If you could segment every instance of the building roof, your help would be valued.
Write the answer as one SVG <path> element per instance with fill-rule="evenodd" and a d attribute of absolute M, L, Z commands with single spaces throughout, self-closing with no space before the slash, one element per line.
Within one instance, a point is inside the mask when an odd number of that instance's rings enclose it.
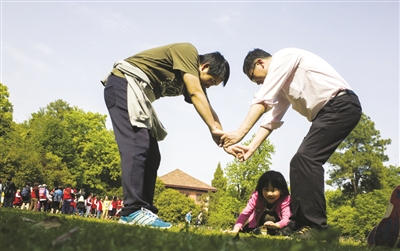
<path fill-rule="evenodd" d="M 175 170 L 160 177 L 160 179 L 165 183 L 166 187 L 186 189 L 194 190 L 211 191 L 215 192 L 217 189 L 193 177 L 178 169 L 175 169 Z"/>

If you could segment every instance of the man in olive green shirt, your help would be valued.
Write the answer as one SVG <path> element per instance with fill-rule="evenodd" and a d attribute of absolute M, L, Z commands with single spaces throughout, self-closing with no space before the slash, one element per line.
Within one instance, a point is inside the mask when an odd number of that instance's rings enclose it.
<path fill-rule="evenodd" d="M 196 48 L 188 43 L 175 43 L 143 51 L 122 61 L 118 61 L 115 65 L 107 79 L 103 81 L 105 88 L 104 94 L 107 107 L 109 111 L 121 157 L 122 175 L 122 182 L 124 197 L 120 223 L 150 226 L 160 228 L 169 228 L 171 224 L 163 221 L 156 216 L 158 209 L 153 206 L 153 201 L 156 178 L 160 162 L 160 155 L 158 142 L 166 136 L 166 132 L 162 125 L 159 121 L 151 103 L 162 97 L 183 95 L 186 102 L 192 104 L 205 123 L 208 127 L 214 141 L 219 145 L 219 139 L 223 134 L 222 127 L 217 115 L 211 106 L 206 95 L 206 89 L 212 86 L 216 86 L 223 82 L 224 87 L 229 79 L 230 70 L 229 64 L 219 52 L 199 55 Z"/>

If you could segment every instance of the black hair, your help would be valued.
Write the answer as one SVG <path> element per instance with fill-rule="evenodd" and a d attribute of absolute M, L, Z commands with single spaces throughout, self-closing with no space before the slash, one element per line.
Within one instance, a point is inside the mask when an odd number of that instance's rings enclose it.
<path fill-rule="evenodd" d="M 230 74 L 230 67 L 228 61 L 218 52 L 214 52 L 212 53 L 208 53 L 203 55 L 199 55 L 200 64 L 203 64 L 208 62 L 210 64 L 210 68 L 209 69 L 208 74 L 216 76 L 221 77 L 223 82 L 223 87 L 227 84 Z"/>
<path fill-rule="evenodd" d="M 256 59 L 261 58 L 266 58 L 271 57 L 271 54 L 261 49 L 257 48 L 256 48 L 253 50 L 248 52 L 248 53 L 244 60 L 243 67 L 243 71 L 247 76 L 247 72 L 254 68 L 254 64 Z"/>
<path fill-rule="evenodd" d="M 284 197 L 290 194 L 288 188 L 286 181 L 284 177 L 281 173 L 276 171 L 271 170 L 266 172 L 259 178 L 258 183 L 256 189 L 259 195 L 258 198 L 263 200 L 263 196 L 259 196 L 263 194 L 263 188 L 267 187 L 270 182 L 272 186 L 279 189 L 281 193 L 281 197 Z"/>

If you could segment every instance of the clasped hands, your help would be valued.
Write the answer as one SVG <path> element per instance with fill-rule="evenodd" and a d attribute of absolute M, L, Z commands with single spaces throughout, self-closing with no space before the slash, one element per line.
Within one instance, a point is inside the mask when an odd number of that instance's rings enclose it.
<path fill-rule="evenodd" d="M 240 161 L 244 161 L 249 158 L 248 154 L 245 154 L 249 152 L 249 147 L 242 145 L 233 145 L 239 142 L 243 139 L 244 135 L 243 136 L 237 131 L 226 133 L 224 131 L 217 129 L 219 130 L 215 130 L 212 132 L 213 138 L 213 140 L 219 145 L 217 146 L 223 147 L 224 151 L 232 155 L 238 159 Z"/>

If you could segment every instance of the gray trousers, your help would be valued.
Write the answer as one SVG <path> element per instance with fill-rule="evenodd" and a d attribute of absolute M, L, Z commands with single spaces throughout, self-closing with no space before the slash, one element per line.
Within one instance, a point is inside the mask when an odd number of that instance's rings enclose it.
<path fill-rule="evenodd" d="M 324 170 L 323 166 L 339 145 L 350 133 L 359 122 L 362 112 L 361 106 L 357 96 L 353 94 L 345 94 L 334 98 L 327 103 L 319 112 L 313 121 L 309 131 L 303 140 L 297 152 L 292 159 L 290 163 L 291 208 L 293 214 L 291 218 L 291 226 L 295 225 L 295 229 L 306 225 L 311 227 L 326 228 L 327 226 L 326 203 L 324 193 Z"/>
<path fill-rule="evenodd" d="M 142 208 L 148 209 L 155 213 L 159 211 L 153 206 L 153 202 L 156 179 L 161 157 L 157 140 L 151 136 L 150 131 L 146 128 L 133 127 L 129 120 L 127 105 L 127 80 L 123 78 L 111 75 L 108 79 L 104 92 L 105 101 L 111 118 L 114 131 L 120 154 L 122 171 L 122 177 L 123 199 L 124 206 L 121 212 L 121 216 L 126 216 Z"/>

